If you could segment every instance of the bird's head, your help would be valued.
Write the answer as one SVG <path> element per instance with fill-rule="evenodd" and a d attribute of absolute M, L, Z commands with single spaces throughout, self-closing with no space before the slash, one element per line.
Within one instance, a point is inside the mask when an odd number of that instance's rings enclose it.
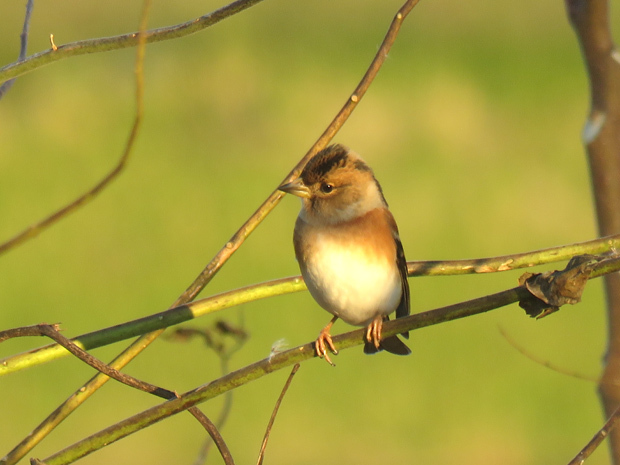
<path fill-rule="evenodd" d="M 381 188 L 369 166 L 356 154 L 344 146 L 337 144 L 328 147 L 317 154 L 308 162 L 299 177 L 288 183 L 280 186 L 279 190 L 298 196 L 302 201 L 302 210 L 300 215 L 305 221 L 315 224 L 333 224 L 354 219 L 376 208 L 385 207 L 386 203 Z"/>

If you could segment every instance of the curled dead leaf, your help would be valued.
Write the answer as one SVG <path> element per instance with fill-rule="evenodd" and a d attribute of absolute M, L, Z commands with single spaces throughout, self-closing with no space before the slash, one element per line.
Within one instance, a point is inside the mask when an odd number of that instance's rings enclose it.
<path fill-rule="evenodd" d="M 531 294 L 528 298 L 522 299 L 518 304 L 532 317 L 541 318 L 558 310 L 560 306 L 567 304 L 574 304 L 580 302 L 582 293 L 595 265 L 602 258 L 591 255 L 579 255 L 571 259 L 564 270 L 549 271 L 544 273 L 524 273 L 519 279 L 519 283 L 525 287 Z"/>

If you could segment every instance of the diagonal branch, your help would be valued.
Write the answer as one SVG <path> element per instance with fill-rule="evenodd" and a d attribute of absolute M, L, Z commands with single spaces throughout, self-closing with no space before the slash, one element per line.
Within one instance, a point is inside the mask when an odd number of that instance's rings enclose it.
<path fill-rule="evenodd" d="M 380 47 L 362 79 L 342 108 L 323 133 L 304 156 L 278 186 L 291 180 L 298 175 L 309 159 L 325 147 L 340 129 L 349 117 L 374 80 L 394 43 L 403 21 L 419 0 L 407 0 L 395 16 Z M 254 231 L 263 220 L 277 205 L 284 195 L 280 190 L 276 189 L 220 250 L 200 274 L 174 304 L 177 305 L 191 301 L 202 291 L 223 265 L 243 243 L 248 236 Z"/>
<path fill-rule="evenodd" d="M 420 0 L 407 0 L 395 16 L 380 48 L 361 81 L 343 107 L 319 139 L 285 179 L 289 181 L 304 165 L 308 159 L 326 145 L 342 126 L 361 99 L 377 74 L 395 40 L 403 20 Z M 215 256 L 199 276 L 175 302 L 172 307 L 186 304 L 194 299 L 245 240 L 275 207 L 283 195 L 280 191 L 275 190 Z M 26 453 L 98 389 L 106 383 L 109 378 L 99 373 L 90 380 L 71 396 L 67 401 L 57 408 L 54 415 L 47 418 L 37 429 L 38 435 L 32 434 L 16 447 L 20 451 L 17 455 Z M 161 335 L 163 328 L 141 336 L 108 365 L 119 371 Z M 240 0 L 230 5 L 240 6 L 252 4 L 252 0 L 244 1 Z M 6 69 L 0 69 L 0 79 L 11 77 Z M 63 47 L 59 47 L 51 53 L 62 52 Z M 49 57 L 50 53 L 46 52 L 43 56 Z M 123 44 L 129 46 L 125 40 Z M 10 71 L 15 72 L 14 67 Z M 103 51 L 100 49 L 92 51 Z"/>
<path fill-rule="evenodd" d="M 568 465 L 582 465 L 585 461 L 598 447 L 607 436 L 609 436 L 616 427 L 620 418 L 620 407 L 613 412 L 604 425 L 593 437 L 583 449 L 570 461 Z"/>

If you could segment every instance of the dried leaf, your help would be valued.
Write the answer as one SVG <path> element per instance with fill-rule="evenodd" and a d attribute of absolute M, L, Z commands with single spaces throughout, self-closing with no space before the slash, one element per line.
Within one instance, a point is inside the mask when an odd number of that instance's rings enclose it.
<path fill-rule="evenodd" d="M 564 270 L 541 273 L 524 273 L 519 279 L 519 283 L 524 286 L 531 294 L 530 298 L 522 299 L 518 304 L 532 317 L 541 318 L 559 310 L 560 305 L 580 303 L 582 293 L 595 265 L 602 258 L 591 255 L 579 255 L 571 259 Z"/>

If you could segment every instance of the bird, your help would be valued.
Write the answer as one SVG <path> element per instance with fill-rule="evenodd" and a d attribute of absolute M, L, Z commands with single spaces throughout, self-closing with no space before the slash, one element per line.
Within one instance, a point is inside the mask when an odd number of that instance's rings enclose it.
<path fill-rule="evenodd" d="M 338 354 L 329 331 L 338 318 L 352 325 L 366 327 L 364 353 L 371 354 L 384 350 L 399 355 L 408 355 L 412 350 L 396 335 L 382 339 L 382 325 L 393 311 L 398 319 L 410 314 L 410 296 L 405 255 L 395 220 L 389 209 L 381 187 L 372 170 L 360 156 L 344 145 L 334 144 L 320 151 L 309 160 L 298 177 L 278 187 L 280 191 L 300 197 L 302 205 L 294 227 L 293 240 L 295 253 L 302 276 L 311 295 L 319 305 L 334 316 L 321 331 L 314 345 L 316 355 L 334 366 L 328 352 Z M 408 331 L 401 336 L 408 338 Z"/>

